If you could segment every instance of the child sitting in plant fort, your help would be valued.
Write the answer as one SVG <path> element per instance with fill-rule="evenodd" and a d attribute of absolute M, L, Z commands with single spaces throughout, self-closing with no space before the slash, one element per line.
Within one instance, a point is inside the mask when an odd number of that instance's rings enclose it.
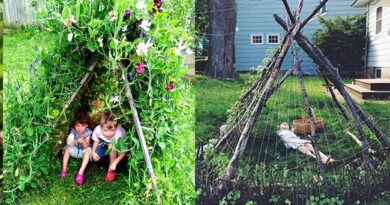
<path fill-rule="evenodd" d="M 123 127 L 121 127 L 115 119 L 114 115 L 109 113 L 105 113 L 102 117 L 100 121 L 100 125 L 95 128 L 92 135 L 93 142 L 92 151 L 92 157 L 94 161 L 98 161 L 106 155 L 106 150 L 111 150 L 109 157 L 110 162 L 107 173 L 104 180 L 107 182 L 111 182 L 115 179 L 116 173 L 116 168 L 118 164 L 125 156 L 127 152 L 118 152 L 112 144 L 113 140 L 117 141 L 120 138 L 124 137 L 126 133 Z"/>
<path fill-rule="evenodd" d="M 82 185 L 84 181 L 83 174 L 91 155 L 90 140 L 93 131 L 88 128 L 88 116 L 83 113 L 78 113 L 75 117 L 73 124 L 71 125 L 70 132 L 66 141 L 66 145 L 64 151 L 62 169 L 60 173 L 60 178 L 64 178 L 67 174 L 67 167 L 70 156 L 77 158 L 81 158 L 82 160 L 81 166 L 75 178 L 75 184 Z"/>
<path fill-rule="evenodd" d="M 311 156 L 311 157 L 316 158 L 315 153 L 315 151 L 312 145 L 311 141 L 307 140 L 300 139 L 290 128 L 289 124 L 285 122 L 284 122 L 280 124 L 279 129 L 277 132 L 278 135 L 283 142 L 286 148 L 290 148 L 297 149 L 302 153 Z M 335 160 L 331 158 L 331 155 L 327 156 L 320 151 L 319 152 L 322 163 L 327 164 L 334 162 Z"/>

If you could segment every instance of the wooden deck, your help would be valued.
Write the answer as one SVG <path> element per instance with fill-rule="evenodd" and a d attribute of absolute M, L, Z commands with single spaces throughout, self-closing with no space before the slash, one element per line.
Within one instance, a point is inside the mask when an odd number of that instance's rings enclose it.
<path fill-rule="evenodd" d="M 361 99 L 365 99 L 386 100 L 390 100 L 390 79 L 355 79 L 352 84 L 347 84 L 346 87 L 347 91 L 351 94 Z"/>

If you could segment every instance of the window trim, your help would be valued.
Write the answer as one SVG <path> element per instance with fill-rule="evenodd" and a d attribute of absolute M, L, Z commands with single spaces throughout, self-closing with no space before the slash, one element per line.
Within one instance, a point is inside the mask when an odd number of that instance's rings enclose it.
<path fill-rule="evenodd" d="M 279 33 L 270 33 L 268 34 L 267 35 L 267 44 L 275 45 L 280 44 L 280 37 Z M 278 42 L 276 43 L 270 43 L 269 40 L 270 35 L 271 36 L 277 36 L 278 40 Z"/>
<path fill-rule="evenodd" d="M 264 34 L 262 33 L 252 33 L 250 39 L 251 45 L 260 45 L 264 44 Z M 261 36 L 262 41 L 260 42 L 262 43 L 254 43 L 253 40 L 254 35 L 255 36 Z"/>
<path fill-rule="evenodd" d="M 375 34 L 378 35 L 382 33 L 383 29 L 383 7 L 379 7 L 375 9 Z M 378 18 L 378 10 L 381 9 L 381 16 L 379 20 Z M 380 20 L 380 30 L 378 33 L 378 23 Z"/>

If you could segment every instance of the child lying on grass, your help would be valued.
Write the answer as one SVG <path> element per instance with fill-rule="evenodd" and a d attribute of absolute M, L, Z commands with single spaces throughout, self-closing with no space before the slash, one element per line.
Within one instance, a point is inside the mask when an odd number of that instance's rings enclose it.
<path fill-rule="evenodd" d="M 289 124 L 285 122 L 284 122 L 280 124 L 279 129 L 277 132 L 278 135 L 283 142 L 286 148 L 290 148 L 297 149 L 302 153 L 311 156 L 311 157 L 316 158 L 315 153 L 315 151 L 312 145 L 311 141 L 301 139 L 295 135 L 295 134 L 290 128 Z M 320 151 L 319 152 L 322 163 L 327 164 L 334 162 L 335 160 L 331 158 L 331 155 L 327 156 Z"/>

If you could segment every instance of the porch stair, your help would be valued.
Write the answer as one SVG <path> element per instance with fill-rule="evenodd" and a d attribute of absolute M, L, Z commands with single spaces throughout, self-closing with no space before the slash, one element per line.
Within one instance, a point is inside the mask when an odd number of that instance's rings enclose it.
<path fill-rule="evenodd" d="M 351 94 L 361 99 L 365 99 L 384 100 L 390 100 L 390 79 L 355 79 L 352 84 L 347 84 L 346 87 L 347 91 Z"/>

